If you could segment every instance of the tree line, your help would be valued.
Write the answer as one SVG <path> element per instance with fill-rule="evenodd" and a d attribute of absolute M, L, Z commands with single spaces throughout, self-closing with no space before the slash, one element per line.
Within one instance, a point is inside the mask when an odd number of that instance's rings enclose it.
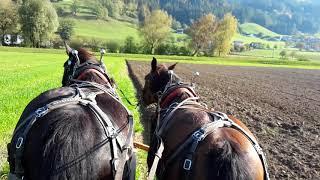
<path fill-rule="evenodd" d="M 189 46 L 193 51 L 192 55 L 196 56 L 200 53 L 205 53 L 203 54 L 208 56 L 215 55 L 225 55 L 229 53 L 231 48 L 232 39 L 237 32 L 237 20 L 232 14 L 228 13 L 221 19 L 219 19 L 212 14 L 210 12 L 209 14 L 201 17 L 197 20 L 192 23 L 186 32 L 191 38 Z M 151 15 L 146 17 L 144 23 L 141 25 L 140 30 L 141 35 L 144 41 L 143 42 L 146 46 L 150 48 L 150 53 L 154 54 L 154 50 L 164 42 L 164 40 L 171 34 L 172 18 L 164 11 L 160 10 L 156 10 L 151 13 Z"/>
<path fill-rule="evenodd" d="M 113 48 L 110 49 L 118 49 L 126 53 L 176 54 L 179 55 L 197 55 L 201 54 L 209 56 L 216 55 L 224 55 L 228 54 L 231 48 L 232 38 L 236 33 L 237 29 L 237 19 L 232 15 L 228 13 L 221 18 L 216 17 L 214 14 L 210 13 L 201 17 L 193 22 L 186 30 L 190 38 L 187 45 L 183 46 L 177 46 L 172 40 L 170 43 L 170 37 L 172 34 L 172 25 L 177 22 L 165 10 L 155 10 L 151 11 L 147 6 L 141 4 L 136 8 L 140 9 L 137 18 L 140 20 L 139 29 L 142 41 L 141 43 L 135 43 L 132 37 L 127 38 L 124 46 L 120 48 L 114 42 L 107 45 Z M 0 28 L 2 36 L 9 33 L 21 32 L 23 36 L 25 45 L 33 47 L 40 47 L 51 39 L 54 33 L 59 33 L 61 40 L 70 40 L 74 33 L 75 23 L 69 19 L 61 19 L 59 23 L 56 10 L 49 1 L 37 0 L 28 0 L 18 1 L 4 0 L 0 2 L 0 14 L 4 17 L 0 21 Z M 107 12 L 112 1 L 106 0 L 96 0 Z M 77 14 L 77 8 L 71 8 L 73 13 Z M 124 3 L 130 3 L 130 0 L 128 0 Z M 103 44 L 95 42 L 94 44 Z M 120 7 L 121 12 L 123 12 Z"/>

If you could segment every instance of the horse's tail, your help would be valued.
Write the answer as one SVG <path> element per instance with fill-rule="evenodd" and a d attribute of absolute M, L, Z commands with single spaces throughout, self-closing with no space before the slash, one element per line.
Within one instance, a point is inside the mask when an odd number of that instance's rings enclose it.
<path fill-rule="evenodd" d="M 252 180 L 254 179 L 251 175 L 248 164 L 245 159 L 244 155 L 241 151 L 239 144 L 236 143 L 231 141 L 225 140 L 218 142 L 222 144 L 223 145 L 220 145 L 214 149 L 212 149 L 209 153 L 208 161 L 207 163 L 207 167 L 211 167 L 208 170 L 208 174 L 210 178 L 210 179 L 221 180 Z"/>

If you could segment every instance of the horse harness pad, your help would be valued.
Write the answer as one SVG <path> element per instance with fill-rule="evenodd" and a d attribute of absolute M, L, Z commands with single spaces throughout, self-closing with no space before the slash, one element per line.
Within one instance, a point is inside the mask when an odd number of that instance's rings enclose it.
<path fill-rule="evenodd" d="M 148 180 L 152 180 L 155 175 L 158 164 L 164 150 L 164 145 L 162 137 L 166 132 L 170 126 L 170 120 L 175 112 L 180 109 L 201 109 L 206 111 L 212 119 L 213 121 L 206 124 L 194 132 L 180 145 L 178 147 L 167 159 L 166 162 L 161 164 L 161 172 L 159 172 L 159 179 L 162 179 L 163 173 L 165 172 L 165 168 L 171 163 L 185 150 L 186 150 L 182 167 L 184 179 L 190 178 L 190 174 L 193 166 L 193 162 L 195 153 L 200 142 L 204 140 L 208 135 L 215 132 L 219 128 L 227 127 L 228 128 L 232 128 L 243 134 L 251 143 L 258 154 L 263 166 L 264 170 L 264 179 L 269 180 L 268 167 L 266 159 L 264 154 L 262 150 L 257 141 L 242 128 L 228 117 L 226 114 L 219 112 L 213 112 L 207 111 L 207 107 L 199 102 L 198 103 L 199 97 L 190 97 L 179 103 L 176 102 L 171 104 L 167 109 L 160 109 L 160 97 L 158 104 L 158 117 L 157 124 L 155 132 L 155 136 L 158 142 L 154 160 L 148 175 Z M 171 88 L 182 88 L 181 84 Z M 193 87 L 188 87 L 191 89 Z"/>
<path fill-rule="evenodd" d="M 67 105 L 79 105 L 87 107 L 91 110 L 101 125 L 107 137 L 111 144 L 113 174 L 119 178 L 117 179 L 122 179 L 122 173 L 120 176 L 118 172 L 119 171 L 123 173 L 124 166 L 128 158 L 132 156 L 133 140 L 132 142 L 133 130 L 133 117 L 128 109 L 123 105 L 128 115 L 128 121 L 126 125 L 129 125 L 129 130 L 128 135 L 124 143 L 118 136 L 122 129 L 116 130 L 115 126 L 111 119 L 107 116 L 97 104 L 96 99 L 97 95 L 104 94 L 110 95 L 113 99 L 122 104 L 116 94 L 113 88 L 107 88 L 104 86 L 96 83 L 83 81 L 79 84 L 72 85 L 76 92 L 73 96 L 54 101 L 49 103 L 44 106 L 39 108 L 31 114 L 18 125 L 15 130 L 13 134 L 13 141 L 14 145 L 8 144 L 8 152 L 13 155 L 14 163 L 14 171 L 10 170 L 9 179 L 24 179 L 24 168 L 22 164 L 23 155 L 27 136 L 32 126 L 42 117 L 46 115 L 52 111 L 56 109 L 61 108 Z M 121 157 L 119 157 L 118 153 L 118 149 L 120 149 Z M 57 168 L 63 170 L 63 168 Z"/>

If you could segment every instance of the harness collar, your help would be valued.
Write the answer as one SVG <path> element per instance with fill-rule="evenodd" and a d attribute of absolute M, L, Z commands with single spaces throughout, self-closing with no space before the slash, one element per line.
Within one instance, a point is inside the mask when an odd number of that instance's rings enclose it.
<path fill-rule="evenodd" d="M 197 97 L 197 96 L 193 90 L 189 87 L 185 86 L 181 87 L 177 86 L 179 87 L 175 87 L 172 91 L 171 89 L 171 92 L 166 93 L 164 97 L 162 98 L 161 99 L 160 104 L 160 108 L 164 108 L 165 107 L 175 98 L 179 95 L 183 93 L 185 93 L 190 97 Z"/>
<path fill-rule="evenodd" d="M 94 68 L 90 68 L 86 69 L 81 73 L 77 76 L 79 77 L 75 77 L 77 81 L 78 80 L 82 80 L 86 74 L 91 72 L 97 74 L 101 79 L 107 83 L 107 85 L 110 85 L 110 80 L 106 77 L 105 73 L 101 73 L 101 72 Z"/>

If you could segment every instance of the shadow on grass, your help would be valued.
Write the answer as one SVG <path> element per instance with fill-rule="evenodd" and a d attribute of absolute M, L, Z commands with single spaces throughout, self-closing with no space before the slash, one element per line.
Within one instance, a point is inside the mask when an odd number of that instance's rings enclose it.
<path fill-rule="evenodd" d="M 138 99 L 140 103 L 139 108 L 141 125 L 142 124 L 144 128 L 144 130 L 142 134 L 144 143 L 149 145 L 150 144 L 151 130 L 151 121 L 153 118 L 153 117 L 155 110 L 155 106 L 149 106 L 147 107 L 141 104 L 141 100 L 143 85 L 139 82 L 138 78 L 135 74 L 128 60 L 126 60 L 126 64 L 128 69 L 129 76 L 131 79 L 137 92 L 136 98 Z"/>

